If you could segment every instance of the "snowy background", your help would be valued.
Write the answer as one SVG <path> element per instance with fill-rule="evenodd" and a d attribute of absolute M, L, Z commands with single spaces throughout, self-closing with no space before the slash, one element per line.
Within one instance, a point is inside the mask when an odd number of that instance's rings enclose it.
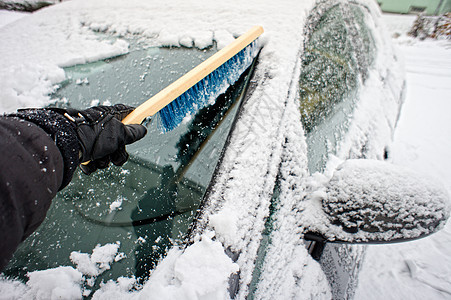
<path fill-rule="evenodd" d="M 450 41 L 414 40 L 405 35 L 416 17 L 412 16 L 386 15 L 384 17 L 390 32 L 403 34 L 393 40 L 405 57 L 407 82 L 407 95 L 395 136 L 395 140 L 391 153 L 392 162 L 436 177 L 451 193 L 451 119 L 449 115 L 451 108 L 450 90 L 451 86 L 451 45 Z M 449 221 L 444 230 L 427 238 L 402 244 L 390 245 L 373 245 L 368 247 L 364 264 L 359 279 L 359 287 L 354 299 L 451 299 L 451 225 Z"/>
<path fill-rule="evenodd" d="M 443 41 L 425 41 L 413 40 L 405 35 L 415 18 L 410 16 L 385 15 L 385 19 L 391 32 L 396 32 L 402 35 L 394 40 L 405 57 L 407 73 L 407 97 L 395 137 L 395 142 L 391 150 L 391 159 L 393 163 L 406 166 L 436 177 L 451 191 L 451 159 L 448 154 L 451 147 L 451 120 L 447 115 L 451 108 L 451 103 L 448 95 L 451 81 L 451 43 Z M 451 225 L 449 224 L 443 231 L 422 240 L 397 245 L 381 246 L 369 246 L 360 279 L 360 283 L 355 299 L 451 299 L 451 255 L 448 250 L 451 246 Z M 0 27 L 19 19 L 28 14 L 0 11 Z M 79 274 L 74 272 L 74 277 L 67 281 L 77 282 Z M 228 268 L 233 267 L 224 262 L 224 270 Z M 113 251 L 109 258 L 113 259 L 117 253 Z M 62 291 L 69 291 L 74 286 L 69 286 Z M 205 244 L 212 243 L 207 238 Z M 48 284 L 53 282 L 49 276 Z M 89 259 L 95 256 L 94 251 Z M 121 284 L 127 286 L 127 282 Z M 71 274 L 66 272 L 65 276 Z"/>

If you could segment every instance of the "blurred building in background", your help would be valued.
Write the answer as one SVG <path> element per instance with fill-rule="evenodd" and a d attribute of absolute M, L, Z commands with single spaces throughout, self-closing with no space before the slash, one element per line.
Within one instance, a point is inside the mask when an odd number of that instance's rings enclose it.
<path fill-rule="evenodd" d="M 413 14 L 439 15 L 451 12 L 451 0 L 377 0 L 378 3 L 383 11 L 392 13 Z"/>

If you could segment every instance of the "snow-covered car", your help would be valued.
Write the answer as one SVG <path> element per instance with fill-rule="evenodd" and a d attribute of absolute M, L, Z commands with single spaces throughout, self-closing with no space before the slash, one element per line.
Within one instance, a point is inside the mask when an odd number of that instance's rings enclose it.
<path fill-rule="evenodd" d="M 78 174 L 71 184 L 57 196 L 42 226 L 21 245 L 4 273 L 3 286 L 17 291 L 16 296 L 49 298 L 55 296 L 105 298 L 202 298 L 337 299 L 352 298 L 365 248 L 351 243 L 380 242 L 418 238 L 439 228 L 448 214 L 440 189 L 417 188 L 410 204 L 399 198 L 401 204 L 391 200 L 404 196 L 413 186 L 422 187 L 422 179 L 377 162 L 388 158 L 390 144 L 403 100 L 404 86 L 402 64 L 385 33 L 375 1 L 230 1 L 218 3 L 211 1 L 93 1 L 73 0 L 49 7 L 0 29 L 1 109 L 7 111 L 26 106 L 58 105 L 82 108 L 95 104 L 122 103 L 138 105 L 254 25 L 262 25 L 266 33 L 258 40 L 262 48 L 254 63 L 223 96 L 172 131 L 161 134 L 154 119 L 148 123 L 149 133 L 143 140 L 129 147 L 130 159 L 121 169 L 113 167 L 88 177 Z M 417 225 L 415 205 L 422 205 L 429 200 L 434 216 L 417 216 L 432 222 Z M 360 195 L 369 195 L 360 208 L 348 199 L 354 197 L 357 204 Z M 382 199 L 391 204 L 378 209 Z M 361 212 L 375 211 L 374 216 Z"/>

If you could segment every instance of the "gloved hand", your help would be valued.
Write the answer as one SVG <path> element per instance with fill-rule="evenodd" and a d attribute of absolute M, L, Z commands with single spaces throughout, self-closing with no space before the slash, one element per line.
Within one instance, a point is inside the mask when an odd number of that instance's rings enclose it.
<path fill-rule="evenodd" d="M 80 156 L 79 160 L 81 163 L 80 167 L 83 172 L 88 175 L 99 169 L 107 168 L 111 161 L 114 165 L 120 166 L 124 164 L 129 156 L 125 149 L 125 145 L 130 144 L 144 137 L 147 131 L 145 127 L 139 124 L 125 125 L 120 121 L 135 108 L 121 104 L 117 104 L 113 106 L 100 106 L 94 107 L 84 110 L 68 109 L 50 108 L 50 110 L 60 113 L 75 124 L 80 146 Z"/>

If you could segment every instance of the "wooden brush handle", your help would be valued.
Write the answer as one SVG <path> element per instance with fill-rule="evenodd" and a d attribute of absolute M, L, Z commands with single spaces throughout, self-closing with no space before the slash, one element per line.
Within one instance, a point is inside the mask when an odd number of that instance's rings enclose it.
<path fill-rule="evenodd" d="M 139 106 L 124 119 L 121 121 L 125 124 L 141 124 L 146 117 L 152 116 L 197 83 L 223 64 L 247 46 L 263 33 L 263 28 L 260 26 L 255 26 L 235 40 L 230 44 L 216 53 L 206 60 L 171 84 L 148 100 Z"/>

